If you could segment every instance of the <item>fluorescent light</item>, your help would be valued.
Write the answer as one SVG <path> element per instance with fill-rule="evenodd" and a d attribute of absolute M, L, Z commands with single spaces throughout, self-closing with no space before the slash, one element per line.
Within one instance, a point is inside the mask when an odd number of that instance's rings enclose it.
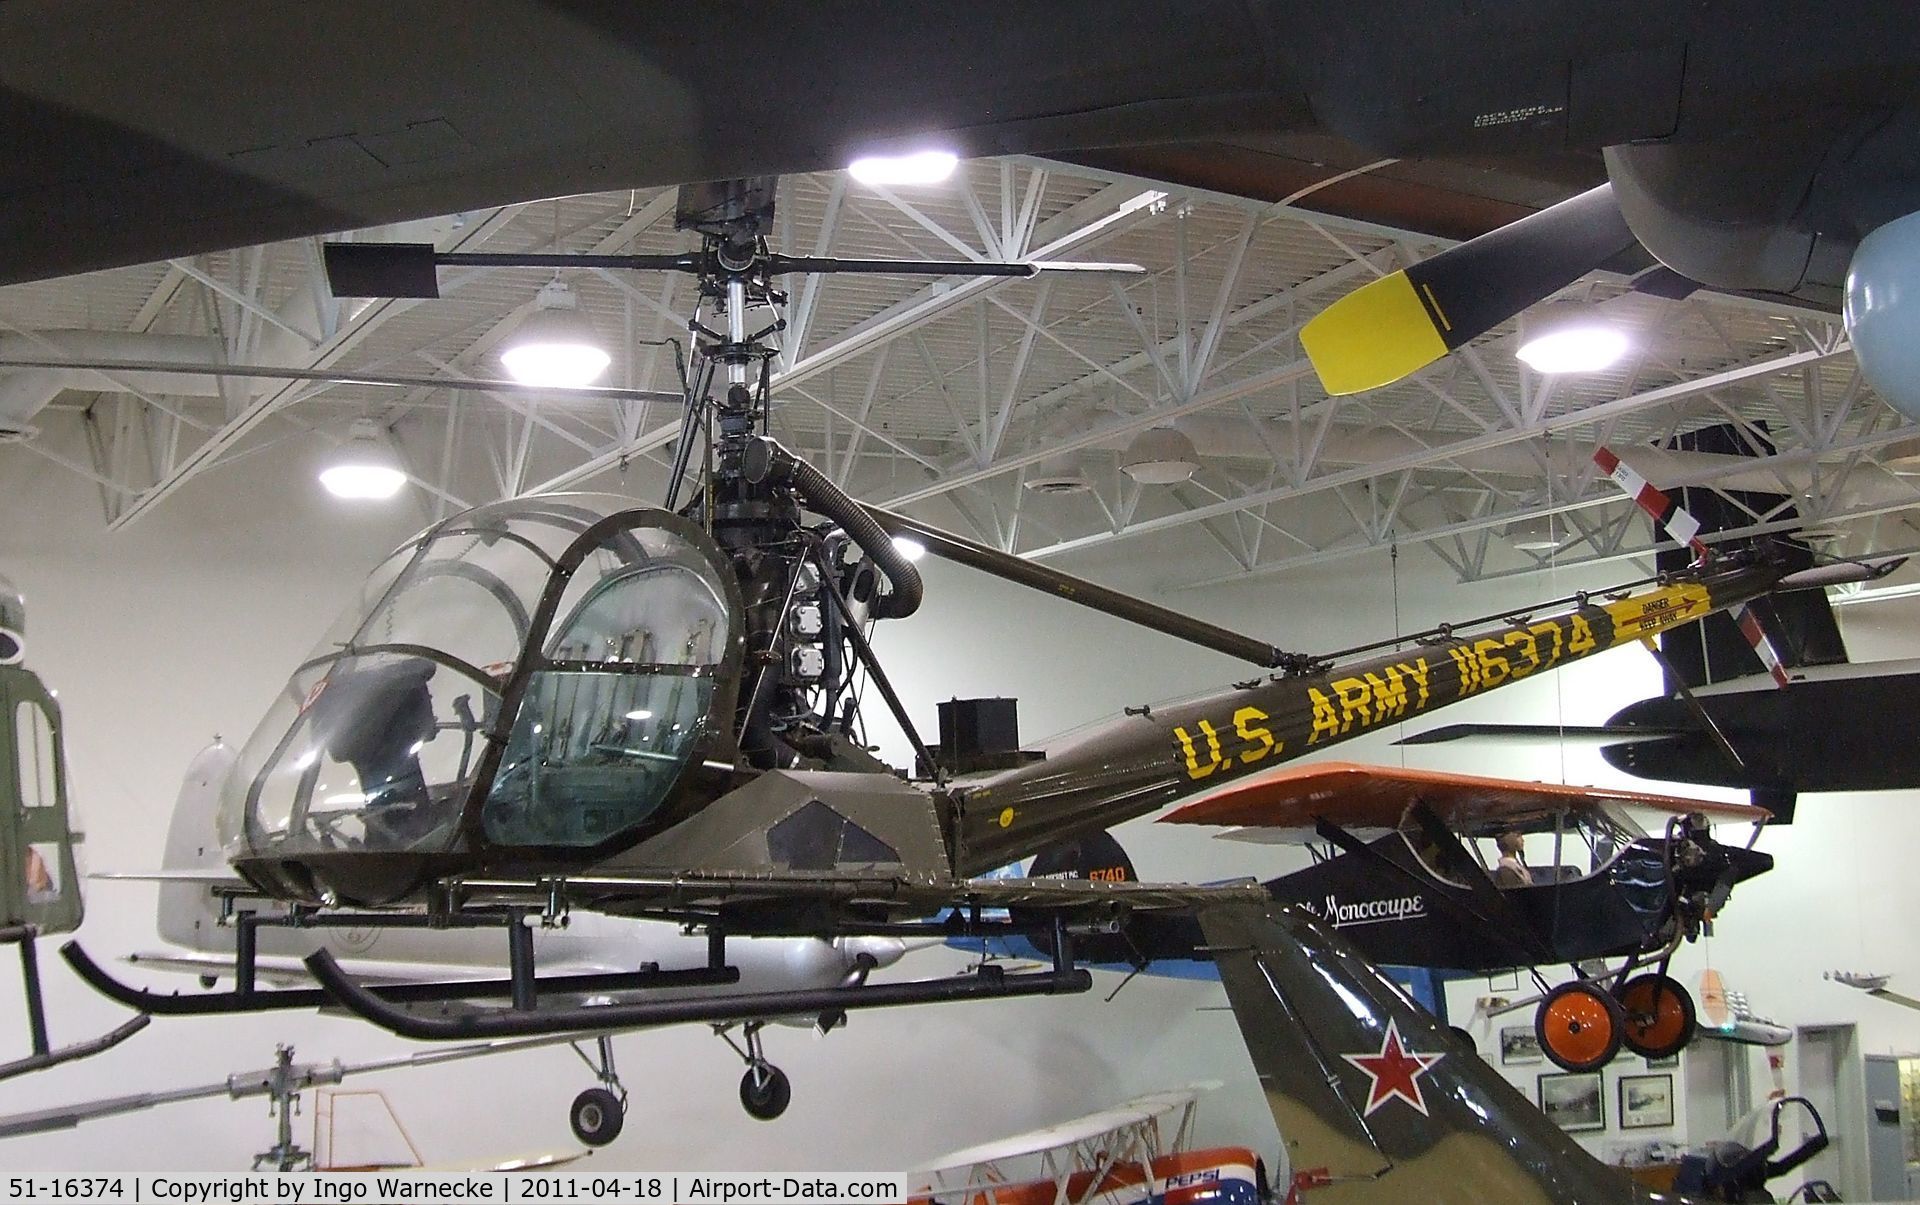
<path fill-rule="evenodd" d="M 640 709 L 626 713 L 625 718 L 629 720 L 641 721 L 653 718 L 653 714 L 650 710 Z"/>
<path fill-rule="evenodd" d="M 543 287 L 536 300 L 536 307 L 504 343 L 500 358 L 508 374 L 521 383 L 540 387 L 575 388 L 589 385 L 603 373 L 612 361 L 609 353 L 602 347 L 590 321 L 578 308 L 578 300 L 570 287 L 557 281 Z"/>
<path fill-rule="evenodd" d="M 918 561 L 926 555 L 926 547 L 919 541 L 907 536 L 893 536 L 892 541 L 893 547 L 910 562 Z"/>
<path fill-rule="evenodd" d="M 407 478 L 396 453 L 374 421 L 358 419 L 348 440 L 331 456 L 318 476 L 322 484 L 333 496 L 350 500 L 384 500 L 392 498 L 406 484 Z"/>
<path fill-rule="evenodd" d="M 1595 372 L 1611 366 L 1625 354 L 1629 341 L 1623 331 L 1595 313 L 1593 307 L 1577 302 L 1552 303 L 1522 318 L 1522 343 L 1515 353 L 1517 358 L 1535 370 L 1544 374 Z"/>
<path fill-rule="evenodd" d="M 872 186 L 922 185 L 940 182 L 950 177 L 957 165 L 958 157 L 949 151 L 926 150 L 900 156 L 868 156 L 855 159 L 849 166 L 848 172 L 858 182 Z"/>

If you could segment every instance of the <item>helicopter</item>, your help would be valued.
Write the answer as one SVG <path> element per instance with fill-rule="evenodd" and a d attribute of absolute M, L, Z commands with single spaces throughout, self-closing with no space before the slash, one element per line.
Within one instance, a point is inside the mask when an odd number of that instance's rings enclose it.
<path fill-rule="evenodd" d="M 0 578 L 0 944 L 18 947 L 32 1053 L 22 1058 L 0 1063 L 0 1081 L 109 1050 L 147 1026 L 150 1018 L 139 1014 L 101 1037 L 55 1048 L 49 1037 L 38 964 L 37 937 L 73 932 L 83 920 L 84 909 L 75 847 L 82 839 L 70 822 L 60 711 L 53 693 L 26 664 L 25 599 L 4 578 Z"/>
<path fill-rule="evenodd" d="M 675 220 L 700 246 L 680 255 L 441 254 L 428 245 L 334 244 L 325 253 L 332 286 L 340 295 L 435 297 L 438 268 L 475 264 L 684 272 L 699 284 L 682 378 L 682 424 L 663 506 L 611 494 L 533 495 L 484 505 L 434 524 L 375 569 L 361 595 L 298 667 L 241 752 L 220 804 L 219 837 L 238 884 L 218 889 L 236 938 L 233 991 L 194 996 L 194 1012 L 262 1010 L 281 993 L 254 987 L 258 928 L 267 925 L 499 929 L 511 973 L 495 1004 L 448 983 L 369 988 L 320 949 L 304 962 L 334 1004 L 406 1038 L 469 1041 L 955 1001 L 1088 991 L 1092 976 L 1074 957 L 1075 938 L 1111 931 L 1130 914 L 1190 910 L 1237 888 L 977 877 L 1077 833 L 1109 826 L 1246 775 L 1795 584 L 1762 550 L 1688 567 L 1635 592 L 1558 600 L 1553 611 L 1503 613 L 1325 657 L 1286 650 L 857 502 L 769 435 L 783 273 L 826 272 L 1030 276 L 1052 270 L 1134 271 L 1130 266 L 792 258 L 772 251 L 774 180 L 762 177 L 682 187 Z M 1128 711 L 1032 755 L 998 760 L 923 742 L 865 635 L 871 624 L 914 614 L 925 585 L 894 537 L 912 537 L 930 553 L 1252 664 L 1253 675 L 1211 695 Z M 1052 965 L 1015 973 L 989 964 L 949 978 L 584 1004 L 535 965 L 533 929 L 565 924 L 575 909 L 655 920 L 707 934 L 710 971 L 725 971 L 729 938 L 790 935 L 922 938 L 1046 934 Z M 865 741 L 862 678 L 925 760 L 916 777 L 882 763 Z M 757 1117 L 777 1116 L 792 1090 L 748 1028 L 741 1102 Z M 117 983 L 71 942 L 63 952 L 92 983 L 139 1007 L 165 1012 L 168 998 Z M 645 994 L 646 974 L 616 985 Z"/>

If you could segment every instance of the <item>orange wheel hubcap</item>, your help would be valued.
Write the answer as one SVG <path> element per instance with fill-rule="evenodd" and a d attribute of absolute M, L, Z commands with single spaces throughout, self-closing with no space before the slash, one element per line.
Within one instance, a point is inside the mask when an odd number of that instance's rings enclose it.
<path fill-rule="evenodd" d="M 1613 1039 L 1613 1021 L 1603 1001 L 1588 992 L 1569 992 L 1551 1001 L 1545 1006 L 1543 1030 L 1546 1041 L 1553 1053 L 1569 1062 L 1582 1065 L 1596 1062 L 1604 1057 Z"/>
<path fill-rule="evenodd" d="M 1653 979 L 1630 985 L 1622 995 L 1621 1004 L 1627 1016 L 1626 1030 L 1636 1043 L 1649 1048 L 1662 1049 L 1680 1040 L 1685 1028 L 1686 1020 L 1683 1005 L 1674 991 Z"/>

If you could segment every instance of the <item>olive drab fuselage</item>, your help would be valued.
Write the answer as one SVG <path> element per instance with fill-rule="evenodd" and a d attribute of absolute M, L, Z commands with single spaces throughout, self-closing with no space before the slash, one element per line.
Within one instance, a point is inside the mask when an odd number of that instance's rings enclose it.
<path fill-rule="evenodd" d="M 653 872 L 732 874 L 740 840 L 782 819 L 738 806 L 767 772 L 830 774 L 818 789 L 851 808 L 880 774 L 936 840 L 909 860 L 893 842 L 893 873 L 920 879 L 966 878 L 1012 862 L 1074 832 L 1107 827 L 1208 788 L 1695 619 L 1763 592 L 1777 577 L 1768 566 L 1732 570 L 1477 633 L 1420 643 L 1350 665 L 1275 675 L 1208 696 L 1126 714 L 1047 750 L 1044 761 L 952 785 L 900 783 L 841 733 L 791 744 L 769 766 L 755 753 L 762 675 L 786 656 L 748 658 L 748 648 L 769 649 L 802 577 L 796 562 L 780 561 L 783 590 L 744 590 L 766 558 L 731 556 L 692 521 L 611 496 L 564 495 L 500 503 L 439 523 L 377 570 L 365 594 L 303 664 L 245 749 L 224 793 L 221 832 L 234 867 L 267 894 L 312 902 L 403 903 L 461 875 L 543 878 Z M 824 561 L 806 586 L 824 593 L 831 576 Z"/>
<path fill-rule="evenodd" d="M 1177 799 L 1627 643 L 1651 637 L 1764 592 L 1775 576 L 1765 567 L 1729 571 L 1704 580 L 1664 586 L 1538 619 L 1526 618 L 1482 634 L 1441 639 L 1355 663 L 1306 674 L 1282 675 L 1162 707 L 1136 708 L 1047 751 L 1046 759 L 955 788 L 960 803 L 954 866 L 959 875 L 973 875 L 1012 862 L 1067 834 L 1148 814 Z"/>

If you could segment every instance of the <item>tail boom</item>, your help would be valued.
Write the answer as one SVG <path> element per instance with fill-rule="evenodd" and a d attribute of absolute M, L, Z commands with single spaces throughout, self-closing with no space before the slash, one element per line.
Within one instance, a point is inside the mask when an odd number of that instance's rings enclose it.
<path fill-rule="evenodd" d="M 1475 637 L 1456 637 L 1309 674 L 1281 675 L 1167 707 L 1135 709 L 1046 752 L 1047 758 L 957 789 L 960 807 L 956 871 L 966 875 L 981 874 L 1079 832 L 1106 827 L 1154 811 L 1175 800 L 1533 675 L 1627 643 L 1649 638 L 1757 597 L 1776 585 L 1778 573 L 1769 566 L 1722 572 L 1533 620 L 1529 617 Z"/>

